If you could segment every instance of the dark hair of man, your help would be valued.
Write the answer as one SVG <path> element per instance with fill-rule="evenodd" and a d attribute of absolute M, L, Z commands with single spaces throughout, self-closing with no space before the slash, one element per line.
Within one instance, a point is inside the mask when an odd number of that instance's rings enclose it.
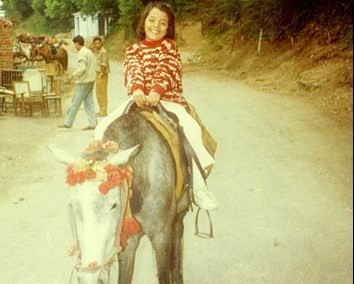
<path fill-rule="evenodd" d="M 93 42 L 97 41 L 102 42 L 102 38 L 98 36 L 96 36 L 95 38 L 94 36 Z"/>
<path fill-rule="evenodd" d="M 136 30 L 138 39 L 140 41 L 144 39 L 145 39 L 146 35 L 145 34 L 145 21 L 151 9 L 156 8 L 163 12 L 167 14 L 168 18 L 168 25 L 169 25 L 166 33 L 165 38 L 173 39 L 174 41 L 175 35 L 175 17 L 173 12 L 169 5 L 165 3 L 161 2 L 149 2 L 143 11 L 141 15 L 141 17 Z"/>
<path fill-rule="evenodd" d="M 80 46 L 84 46 L 85 42 L 83 37 L 79 35 L 78 35 L 74 37 L 73 40 L 74 43 L 78 43 Z"/>

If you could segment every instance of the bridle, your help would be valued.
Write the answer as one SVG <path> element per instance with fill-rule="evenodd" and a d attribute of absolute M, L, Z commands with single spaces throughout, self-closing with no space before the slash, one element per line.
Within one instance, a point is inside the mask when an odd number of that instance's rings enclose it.
<path fill-rule="evenodd" d="M 70 255 L 73 256 L 77 251 L 78 255 L 78 263 L 73 267 L 68 284 L 72 283 L 73 276 L 75 271 L 82 273 L 96 273 L 98 270 L 100 275 L 103 269 L 111 266 L 114 261 L 113 257 L 122 251 L 122 247 L 120 244 L 120 238 L 122 231 L 124 220 L 125 214 L 127 207 L 129 195 L 129 189 L 126 179 L 119 191 L 122 206 L 119 219 L 117 224 L 116 235 L 114 243 L 112 247 L 107 255 L 105 260 L 102 265 L 95 265 L 81 266 L 81 254 L 77 232 L 75 217 L 73 213 L 72 205 L 68 204 L 69 217 L 69 221 L 74 241 L 74 245 L 72 248 Z"/>

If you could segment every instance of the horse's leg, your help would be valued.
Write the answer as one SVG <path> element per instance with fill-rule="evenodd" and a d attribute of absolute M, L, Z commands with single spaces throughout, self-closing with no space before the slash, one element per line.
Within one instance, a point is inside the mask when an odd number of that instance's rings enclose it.
<path fill-rule="evenodd" d="M 159 284 L 170 284 L 170 277 L 171 271 L 170 267 L 171 260 L 172 238 L 172 230 L 170 226 L 166 225 L 166 226 L 162 231 L 150 238 L 155 254 L 157 267 Z"/>
<path fill-rule="evenodd" d="M 139 234 L 135 234 L 129 237 L 126 248 L 119 254 L 119 278 L 118 283 L 123 284 L 127 284 L 131 283 L 134 269 L 134 266 L 136 251 L 138 247 L 142 235 L 140 232 Z"/>
<path fill-rule="evenodd" d="M 175 284 L 179 284 L 183 283 L 183 240 L 184 228 L 183 219 L 186 213 L 187 212 L 183 212 L 179 214 L 176 217 L 173 228 L 173 233 L 172 256 L 171 263 L 172 279 L 172 283 Z"/>

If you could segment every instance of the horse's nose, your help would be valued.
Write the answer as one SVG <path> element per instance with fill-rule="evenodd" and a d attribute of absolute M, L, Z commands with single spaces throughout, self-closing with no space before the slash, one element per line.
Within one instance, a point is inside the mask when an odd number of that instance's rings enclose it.
<path fill-rule="evenodd" d="M 93 261 L 89 263 L 88 262 L 87 266 L 77 266 L 77 270 L 80 272 L 85 273 L 94 273 L 98 271 L 101 267 L 96 261 Z"/>
<path fill-rule="evenodd" d="M 78 273 L 78 277 L 77 279 L 79 284 L 99 284 L 99 277 L 100 267 L 96 261 L 95 261 L 88 263 L 87 266 L 77 267 Z"/>

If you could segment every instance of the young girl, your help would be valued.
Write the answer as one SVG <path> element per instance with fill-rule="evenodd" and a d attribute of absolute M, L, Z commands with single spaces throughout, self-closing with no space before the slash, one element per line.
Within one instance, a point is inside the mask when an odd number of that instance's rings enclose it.
<path fill-rule="evenodd" d="M 174 14 L 167 4 L 159 2 L 153 2 L 148 4 L 142 14 L 137 30 L 139 42 L 128 47 L 125 54 L 124 71 L 124 83 L 128 90 L 129 99 L 134 101 L 139 107 L 150 106 L 155 106 L 160 102 L 165 109 L 176 114 L 188 140 L 191 144 L 199 160 L 202 167 L 205 168 L 213 164 L 214 160 L 205 148 L 202 139 L 202 132 L 200 126 L 186 110 L 187 102 L 183 96 L 181 60 L 179 52 L 174 41 L 175 31 Z M 208 190 L 202 175 L 193 160 L 193 194 L 196 205 L 205 210 L 213 210 L 217 208 L 217 203 L 214 197 Z M 106 118 L 100 122 L 96 130 L 96 139 L 101 139 L 104 131 L 109 124 L 121 115 L 129 101 L 113 112 Z"/>

